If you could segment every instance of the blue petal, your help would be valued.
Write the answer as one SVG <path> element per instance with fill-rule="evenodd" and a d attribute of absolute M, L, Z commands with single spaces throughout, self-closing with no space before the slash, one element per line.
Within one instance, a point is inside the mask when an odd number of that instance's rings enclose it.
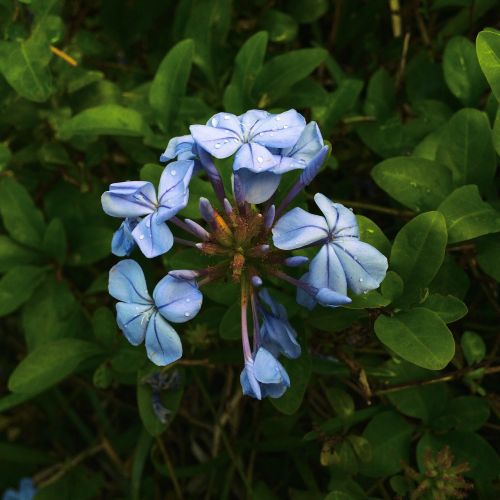
<path fill-rule="evenodd" d="M 254 364 L 254 373 L 257 380 L 262 383 L 267 384 L 273 384 L 282 383 L 284 380 L 283 376 L 284 368 L 272 354 L 264 348 L 260 347 L 255 355 Z"/>
<path fill-rule="evenodd" d="M 159 190 L 159 207 L 157 208 L 158 216 L 158 221 L 164 222 L 172 217 L 186 206 L 189 198 L 189 193 L 188 186 L 192 176 L 194 165 L 194 160 L 180 160 L 171 163 L 165 168 L 160 179 Z"/>
<path fill-rule="evenodd" d="M 218 113 L 208 120 L 207 125 L 208 126 L 228 130 L 234 133 L 236 136 L 241 137 L 243 136 L 243 132 L 241 123 L 239 117 L 233 114 L 229 113 L 221 112 L 223 113 Z"/>
<path fill-rule="evenodd" d="M 242 143 L 241 137 L 233 131 L 226 129 L 200 125 L 193 125 L 189 128 L 194 139 L 199 146 L 214 156 L 219 159 L 228 157 L 235 153 L 238 150 Z"/>
<path fill-rule="evenodd" d="M 305 169 L 305 164 L 291 157 L 287 157 L 279 155 L 273 155 L 275 162 L 275 164 L 269 171 L 275 174 L 283 174 L 293 170 L 301 169 Z"/>
<path fill-rule="evenodd" d="M 253 172 L 259 173 L 268 170 L 274 166 L 276 162 L 275 157 L 264 147 L 255 143 L 246 143 L 241 146 L 236 155 L 234 161 L 233 168 L 234 172 L 240 169 L 247 169 Z"/>
<path fill-rule="evenodd" d="M 293 146 L 298 140 L 305 127 L 306 123 L 304 117 L 293 109 L 277 115 L 270 115 L 267 119 L 258 121 L 252 129 L 251 141 L 256 142 L 266 147 L 285 148 Z"/>
<path fill-rule="evenodd" d="M 296 295 L 296 300 L 298 304 L 308 309 L 308 310 L 312 310 L 316 306 L 317 302 L 313 297 L 302 288 L 298 287 Z M 305 273 L 300 279 L 302 281 L 309 284 L 309 273 Z"/>
<path fill-rule="evenodd" d="M 131 259 L 127 259 L 121 261 L 111 268 L 109 275 L 109 282 L 108 289 L 111 296 L 122 302 L 137 304 L 152 304 L 152 300 L 148 293 L 144 274 L 138 263 Z"/>
<path fill-rule="evenodd" d="M 249 360 L 245 362 L 245 366 L 240 375 L 240 381 L 242 388 L 243 394 L 253 397 L 260 400 L 262 399 L 262 394 L 261 390 L 260 385 L 255 377 L 253 366 L 253 360 Z"/>
<path fill-rule="evenodd" d="M 183 323 L 191 319 L 198 314 L 202 304 L 203 297 L 198 288 L 196 281 L 181 278 L 168 274 L 157 285 L 154 290 L 153 297 L 158 310 L 167 320 L 176 323 Z"/>
<path fill-rule="evenodd" d="M 178 137 L 172 138 L 169 142 L 164 152 L 160 157 L 160 162 L 166 162 L 172 159 L 176 158 L 179 160 L 190 160 L 195 158 L 196 156 L 193 150 L 194 141 L 191 135 L 186 135 Z"/>
<path fill-rule="evenodd" d="M 336 236 L 349 237 L 357 238 L 359 235 L 358 225 L 354 213 L 350 210 L 340 204 L 334 203 L 321 193 L 318 193 L 313 197 L 317 205 L 323 213 L 327 222 L 330 232 Z"/>
<path fill-rule="evenodd" d="M 146 348 L 149 359 L 155 364 L 159 366 L 165 366 L 181 358 L 182 354 L 182 345 L 179 337 L 177 333 L 167 321 L 158 313 L 154 313 L 149 322 L 146 334 Z"/>
<path fill-rule="evenodd" d="M 275 246 L 283 250 L 293 250 L 322 240 L 328 237 L 328 227 L 324 218 L 320 216 L 310 214 L 310 213 L 298 207 L 293 209 L 280 218 L 272 230 L 273 236 L 273 241 Z"/>
<path fill-rule="evenodd" d="M 384 279 L 388 267 L 388 263 L 386 257 L 373 247 L 368 244 L 355 239 L 343 239 L 335 240 L 328 246 L 332 246 L 343 268 L 349 288 L 356 294 L 376 289 Z"/>
<path fill-rule="evenodd" d="M 323 288 L 327 288 L 343 295 L 347 295 L 347 279 L 342 264 L 337 255 L 332 244 L 325 244 L 311 262 L 309 271 L 308 282 L 313 286 L 319 289 Z"/>
<path fill-rule="evenodd" d="M 307 186 L 312 182 L 319 172 L 328 154 L 328 146 L 324 146 L 314 157 L 309 160 L 306 167 L 303 171 L 300 176 L 300 181 L 303 186 Z"/>
<path fill-rule="evenodd" d="M 128 181 L 126 182 L 114 183 L 110 185 L 110 190 L 103 193 L 101 200 L 103 209 L 106 214 L 116 217 L 139 217 L 150 213 L 155 210 L 156 200 L 156 195 L 154 187 L 150 182 L 140 181 Z"/>
<path fill-rule="evenodd" d="M 140 220 L 136 218 L 126 218 L 122 223 L 119 228 L 114 234 L 112 240 L 112 253 L 117 256 L 123 257 L 124 256 L 129 256 L 132 252 L 136 245 L 131 233 Z"/>
<path fill-rule="evenodd" d="M 337 307 L 351 303 L 352 301 L 349 297 L 327 288 L 321 288 L 318 292 L 315 299 L 319 304 L 325 307 Z"/>
<path fill-rule="evenodd" d="M 243 168 L 238 171 L 238 175 L 245 194 L 245 199 L 248 203 L 257 204 L 267 201 L 274 194 L 280 183 L 281 176 L 268 172 L 255 173 L 247 169 Z"/>
<path fill-rule="evenodd" d="M 137 244 L 142 252 L 146 257 L 151 258 L 164 254 L 173 246 L 173 236 L 171 231 L 164 222 L 158 222 L 158 215 L 156 212 L 147 216 L 138 224 L 132 232 L 132 234 Z"/>
<path fill-rule="evenodd" d="M 249 110 L 243 114 L 238 117 L 241 123 L 243 133 L 246 137 L 251 136 L 253 131 L 253 127 L 260 122 L 268 118 L 271 114 L 266 111 L 262 110 Z"/>
<path fill-rule="evenodd" d="M 292 157 L 300 162 L 305 166 L 321 149 L 325 145 L 318 126 L 314 120 L 306 125 L 295 145 L 291 147 L 286 148 L 281 151 L 281 155 L 287 157 Z"/>
<path fill-rule="evenodd" d="M 120 329 L 131 344 L 135 346 L 141 344 L 144 340 L 145 334 L 152 311 L 154 306 L 151 304 L 136 304 L 119 302 L 116 304 L 117 318 L 117 323 Z"/>

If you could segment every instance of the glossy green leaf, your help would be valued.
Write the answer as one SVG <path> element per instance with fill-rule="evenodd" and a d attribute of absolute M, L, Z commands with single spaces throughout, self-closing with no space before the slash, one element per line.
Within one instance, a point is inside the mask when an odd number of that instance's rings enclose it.
<path fill-rule="evenodd" d="M 384 476 L 391 475 L 401 470 L 403 460 L 407 462 L 409 457 L 411 435 L 414 427 L 402 417 L 396 413 L 391 411 L 387 411 L 377 415 L 369 422 L 362 435 L 370 442 L 372 449 L 372 459 L 368 464 L 364 464 L 361 468 L 362 473 L 370 477 Z"/>
<path fill-rule="evenodd" d="M 494 234 L 485 236 L 477 240 L 476 245 L 476 258 L 482 270 L 497 281 L 500 282 L 500 234 Z M 0 241 L 0 250 L 1 248 L 1 239 Z"/>
<path fill-rule="evenodd" d="M 14 241 L 9 237 L 5 235 L 0 235 L 0 273 L 5 272 L 17 265 L 30 264 L 37 263 L 41 258 L 41 256 L 29 248 L 19 244 Z"/>
<path fill-rule="evenodd" d="M 95 311 L 92 317 L 92 327 L 95 338 L 106 347 L 111 347 L 117 339 L 117 334 L 118 328 L 116 324 L 115 314 L 107 307 L 101 307 Z"/>
<path fill-rule="evenodd" d="M 467 306 L 459 299 L 452 295 L 430 294 L 425 301 L 421 303 L 422 306 L 435 312 L 442 318 L 445 323 L 450 323 L 458 320 L 464 317 L 468 311 Z"/>
<path fill-rule="evenodd" d="M 496 157 L 492 139 L 492 134 L 488 118 L 486 114 L 475 109 L 466 108 L 455 113 L 444 129 L 436 154 L 436 159 L 448 167 L 452 172 L 454 184 L 458 186 L 466 184 L 477 184 L 483 192 L 487 193 L 491 188 L 491 183 L 494 177 L 496 169 Z"/>
<path fill-rule="evenodd" d="M 371 172 L 372 177 L 377 184 L 393 198 L 409 208 L 418 211 L 433 210 L 440 204 L 453 189 L 452 180 L 450 172 L 442 163 L 417 157 L 394 157 L 386 160 L 376 165 Z"/>
<path fill-rule="evenodd" d="M 382 343 L 402 358 L 418 366 L 431 370 L 439 370 L 445 367 L 453 358 L 455 351 L 453 336 L 442 319 L 435 312 L 419 307 L 411 310 L 397 313 L 393 317 L 379 316 L 374 325 L 376 335 Z"/>
<path fill-rule="evenodd" d="M 357 214 L 356 218 L 359 228 L 359 236 L 360 240 L 373 246 L 386 256 L 389 256 L 391 249 L 391 243 L 377 224 L 367 217 L 363 215 Z"/>
<path fill-rule="evenodd" d="M 36 248 L 40 243 L 42 239 L 44 230 L 44 224 L 41 212 L 37 209 L 25 187 L 13 179 L 5 177 L 0 180 L 0 214 L 3 220 L 3 224 L 13 239 L 18 242 Z"/>
<path fill-rule="evenodd" d="M 67 249 L 67 244 L 65 230 L 63 225 L 60 219 L 54 217 L 47 226 L 44 236 L 43 243 L 43 247 L 46 253 L 52 258 L 61 264 L 65 261 Z"/>
<path fill-rule="evenodd" d="M 42 282 L 46 270 L 42 268 L 28 265 L 16 266 L 5 273 L 0 280 L 0 316 L 4 316 L 14 311 L 23 304 L 28 301 L 36 287 Z"/>
<path fill-rule="evenodd" d="M 62 123 L 58 130 L 59 135 L 63 140 L 67 140 L 74 136 L 82 135 L 87 136 L 107 135 L 124 136 L 142 136 L 146 134 L 148 129 L 143 117 L 137 111 L 115 104 L 106 104 L 91 108 L 85 109 L 67 121 Z"/>
<path fill-rule="evenodd" d="M 164 131 L 168 130 L 179 109 L 179 100 L 185 95 L 187 82 L 190 74 L 194 49 L 194 44 L 193 40 L 188 39 L 180 42 L 170 49 L 160 64 L 153 79 L 149 92 L 149 102 L 156 116 L 157 121 L 162 127 Z"/>
<path fill-rule="evenodd" d="M 490 414 L 490 408 L 487 400 L 476 396 L 461 396 L 452 399 L 448 404 L 443 417 L 449 419 L 449 423 L 458 431 L 475 431 L 481 428 L 489 418 Z"/>
<path fill-rule="evenodd" d="M 443 57 L 443 70 L 445 79 L 448 86 L 452 93 L 466 106 L 472 106 L 476 104 L 479 98 L 484 91 L 486 82 L 480 68 L 475 49 L 473 43 L 466 38 L 461 36 L 456 36 L 449 40 L 446 46 Z"/>
<path fill-rule="evenodd" d="M 466 331 L 462 334 L 461 341 L 461 348 L 468 365 L 473 365 L 481 362 L 484 358 L 486 354 L 486 345 L 484 341 L 480 335 L 474 332 L 470 331 Z"/>
<path fill-rule="evenodd" d="M 500 232 L 500 213 L 487 203 L 483 202 L 476 185 L 468 185 L 459 188 L 452 192 L 440 205 L 438 209 L 445 217 L 448 234 L 448 243 L 455 243 L 475 238 L 487 234 Z"/>
<path fill-rule="evenodd" d="M 37 394 L 58 383 L 76 371 L 81 364 L 88 359 L 100 354 L 100 348 L 94 344 L 81 340 L 67 338 L 42 345 L 23 359 L 10 376 L 8 383 L 9 389 L 15 393 L 22 393 Z"/>
<path fill-rule="evenodd" d="M 298 29 L 298 25 L 294 18 L 283 12 L 273 9 L 269 9 L 264 15 L 261 21 L 263 29 L 264 29 L 268 32 L 270 41 L 277 43 L 288 43 L 294 40 L 297 35 Z"/>
<path fill-rule="evenodd" d="M 293 84 L 305 78 L 320 64 L 325 60 L 327 53 L 324 49 L 314 48 L 309 49 L 300 49 L 277 56 L 267 62 L 259 73 L 256 79 L 254 91 L 256 95 L 260 96 L 260 102 L 262 107 L 267 106 L 277 98 L 284 94 Z"/>
<path fill-rule="evenodd" d="M 482 31 L 477 35 L 476 42 L 476 51 L 480 66 L 490 86 L 498 101 L 500 101 L 500 32 L 491 28 L 489 28 Z"/>
<path fill-rule="evenodd" d="M 395 85 L 387 71 L 382 68 L 375 72 L 370 79 L 368 85 L 366 99 L 364 105 L 364 113 L 369 116 L 373 116 L 378 120 L 383 121 L 391 117 L 395 110 Z"/>
<path fill-rule="evenodd" d="M 444 258 L 447 240 L 446 226 L 444 217 L 438 212 L 427 212 L 414 218 L 403 227 L 396 236 L 392 248 L 390 258 L 390 268 L 396 272 L 402 279 L 404 283 L 404 293 L 406 297 L 416 294 L 430 283 L 440 268 Z"/>

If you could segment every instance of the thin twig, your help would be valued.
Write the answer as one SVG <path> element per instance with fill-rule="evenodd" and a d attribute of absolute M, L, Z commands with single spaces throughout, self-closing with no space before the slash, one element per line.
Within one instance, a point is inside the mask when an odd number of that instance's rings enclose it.
<path fill-rule="evenodd" d="M 335 199 L 335 202 L 355 208 L 382 213 L 399 217 L 410 218 L 416 214 L 414 212 L 407 210 L 399 210 L 368 203 L 339 199 Z"/>
<path fill-rule="evenodd" d="M 176 495 L 178 499 L 183 499 L 183 494 L 174 469 L 172 462 L 164 445 L 160 437 L 156 441 L 159 448 L 165 463 L 167 469 L 169 474 L 169 476 L 172 481 Z"/>

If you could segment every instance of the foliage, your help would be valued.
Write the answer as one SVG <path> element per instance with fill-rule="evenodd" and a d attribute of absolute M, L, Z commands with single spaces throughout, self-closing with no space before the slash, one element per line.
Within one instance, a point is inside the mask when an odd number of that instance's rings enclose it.
<path fill-rule="evenodd" d="M 0 324 L 0 491 L 18 487 L 21 478 L 32 477 L 40 499 L 204 497 L 223 498 L 363 499 L 368 498 L 444 498 L 440 466 L 452 474 L 454 492 L 482 499 L 499 498 L 500 397 L 494 375 L 499 373 L 500 208 L 497 170 L 500 145 L 500 32 L 491 27 L 500 4 L 494 0 L 432 0 L 402 3 L 392 14 L 385 0 L 349 2 L 318 0 L 264 2 L 221 0 L 142 1 L 0 0 Z M 206 286 L 204 308 L 192 322 L 179 326 L 185 356 L 175 364 L 178 384 L 152 382 L 173 371 L 152 366 L 141 348 L 131 347 L 115 325 L 113 301 L 107 293 L 108 269 L 116 263 L 109 246 L 117 223 L 102 212 L 100 197 L 110 183 L 139 178 L 156 183 L 163 169 L 157 160 L 171 137 L 186 134 L 189 123 L 203 123 L 216 112 L 241 113 L 254 107 L 280 112 L 294 107 L 318 124 L 333 150 L 326 167 L 312 183 L 310 193 L 319 191 L 355 210 L 362 238 L 389 258 L 389 272 L 379 289 L 357 297 L 346 307 L 305 311 L 293 303 L 292 288 L 275 283 L 276 292 L 299 336 L 303 357 L 285 365 L 291 380 L 290 390 L 281 399 L 257 401 L 241 396 L 237 292 L 232 282 Z M 139 258 L 151 290 L 169 269 L 206 266 L 207 258 L 191 249 L 165 253 L 161 262 Z M 190 185 L 192 199 L 179 216 L 197 218 L 197 199 L 210 189 L 206 177 L 198 176 Z M 277 196 L 283 195 L 297 178 L 284 176 Z M 301 206 L 312 208 L 311 200 L 301 194 Z"/>

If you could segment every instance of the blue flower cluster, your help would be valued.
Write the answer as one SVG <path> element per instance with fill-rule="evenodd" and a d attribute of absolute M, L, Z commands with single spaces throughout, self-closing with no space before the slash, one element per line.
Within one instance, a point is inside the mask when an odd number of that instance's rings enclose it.
<path fill-rule="evenodd" d="M 147 354 L 153 363 L 163 367 L 182 357 L 182 343 L 171 323 L 184 323 L 199 313 L 203 298 L 199 288 L 218 279 L 239 282 L 241 290 L 241 325 L 244 366 L 240 379 L 244 393 L 255 398 L 281 397 L 290 385 L 290 379 L 278 357 L 297 358 L 302 353 L 296 332 L 290 323 L 285 309 L 263 285 L 263 277 L 272 276 L 294 285 L 297 290 L 297 302 L 310 310 L 316 306 L 337 307 L 351 303 L 348 293 L 365 293 L 378 287 L 387 272 L 387 260 L 378 250 L 360 240 L 356 218 L 350 210 L 319 193 L 313 197 L 322 215 L 314 215 L 298 207 L 285 212 L 296 197 L 317 175 L 328 153 L 316 122 L 306 123 L 304 117 L 294 110 L 273 114 L 260 110 L 251 110 L 239 116 L 227 113 L 217 113 L 204 125 L 191 125 L 191 134 L 171 139 L 159 161 L 170 162 L 163 171 L 157 191 L 151 183 L 139 181 L 115 182 L 102 197 L 103 209 L 108 215 L 125 219 L 113 237 L 112 250 L 116 256 L 129 256 L 136 247 L 148 258 L 165 254 L 176 243 L 193 247 L 219 261 L 216 265 L 197 270 L 171 270 L 156 286 L 151 297 L 148 292 L 144 275 L 138 263 L 130 259 L 122 260 L 110 270 L 109 292 L 117 301 L 117 323 L 131 344 L 138 345 L 145 341 Z M 215 194 L 214 200 L 200 198 L 200 222 L 176 217 L 188 203 L 190 179 L 199 172 L 204 173 L 211 183 Z M 228 199 L 216 161 L 234 156 L 232 167 L 232 202 Z M 307 257 L 286 253 L 313 246 L 319 249 L 299 280 L 282 271 L 286 267 L 306 266 L 309 262 Z M 300 170 L 298 179 L 276 208 L 274 202 L 282 175 L 293 170 Z M 167 222 L 188 233 L 195 241 L 174 236 Z M 250 337 L 248 315 L 252 316 L 253 331 Z"/>

